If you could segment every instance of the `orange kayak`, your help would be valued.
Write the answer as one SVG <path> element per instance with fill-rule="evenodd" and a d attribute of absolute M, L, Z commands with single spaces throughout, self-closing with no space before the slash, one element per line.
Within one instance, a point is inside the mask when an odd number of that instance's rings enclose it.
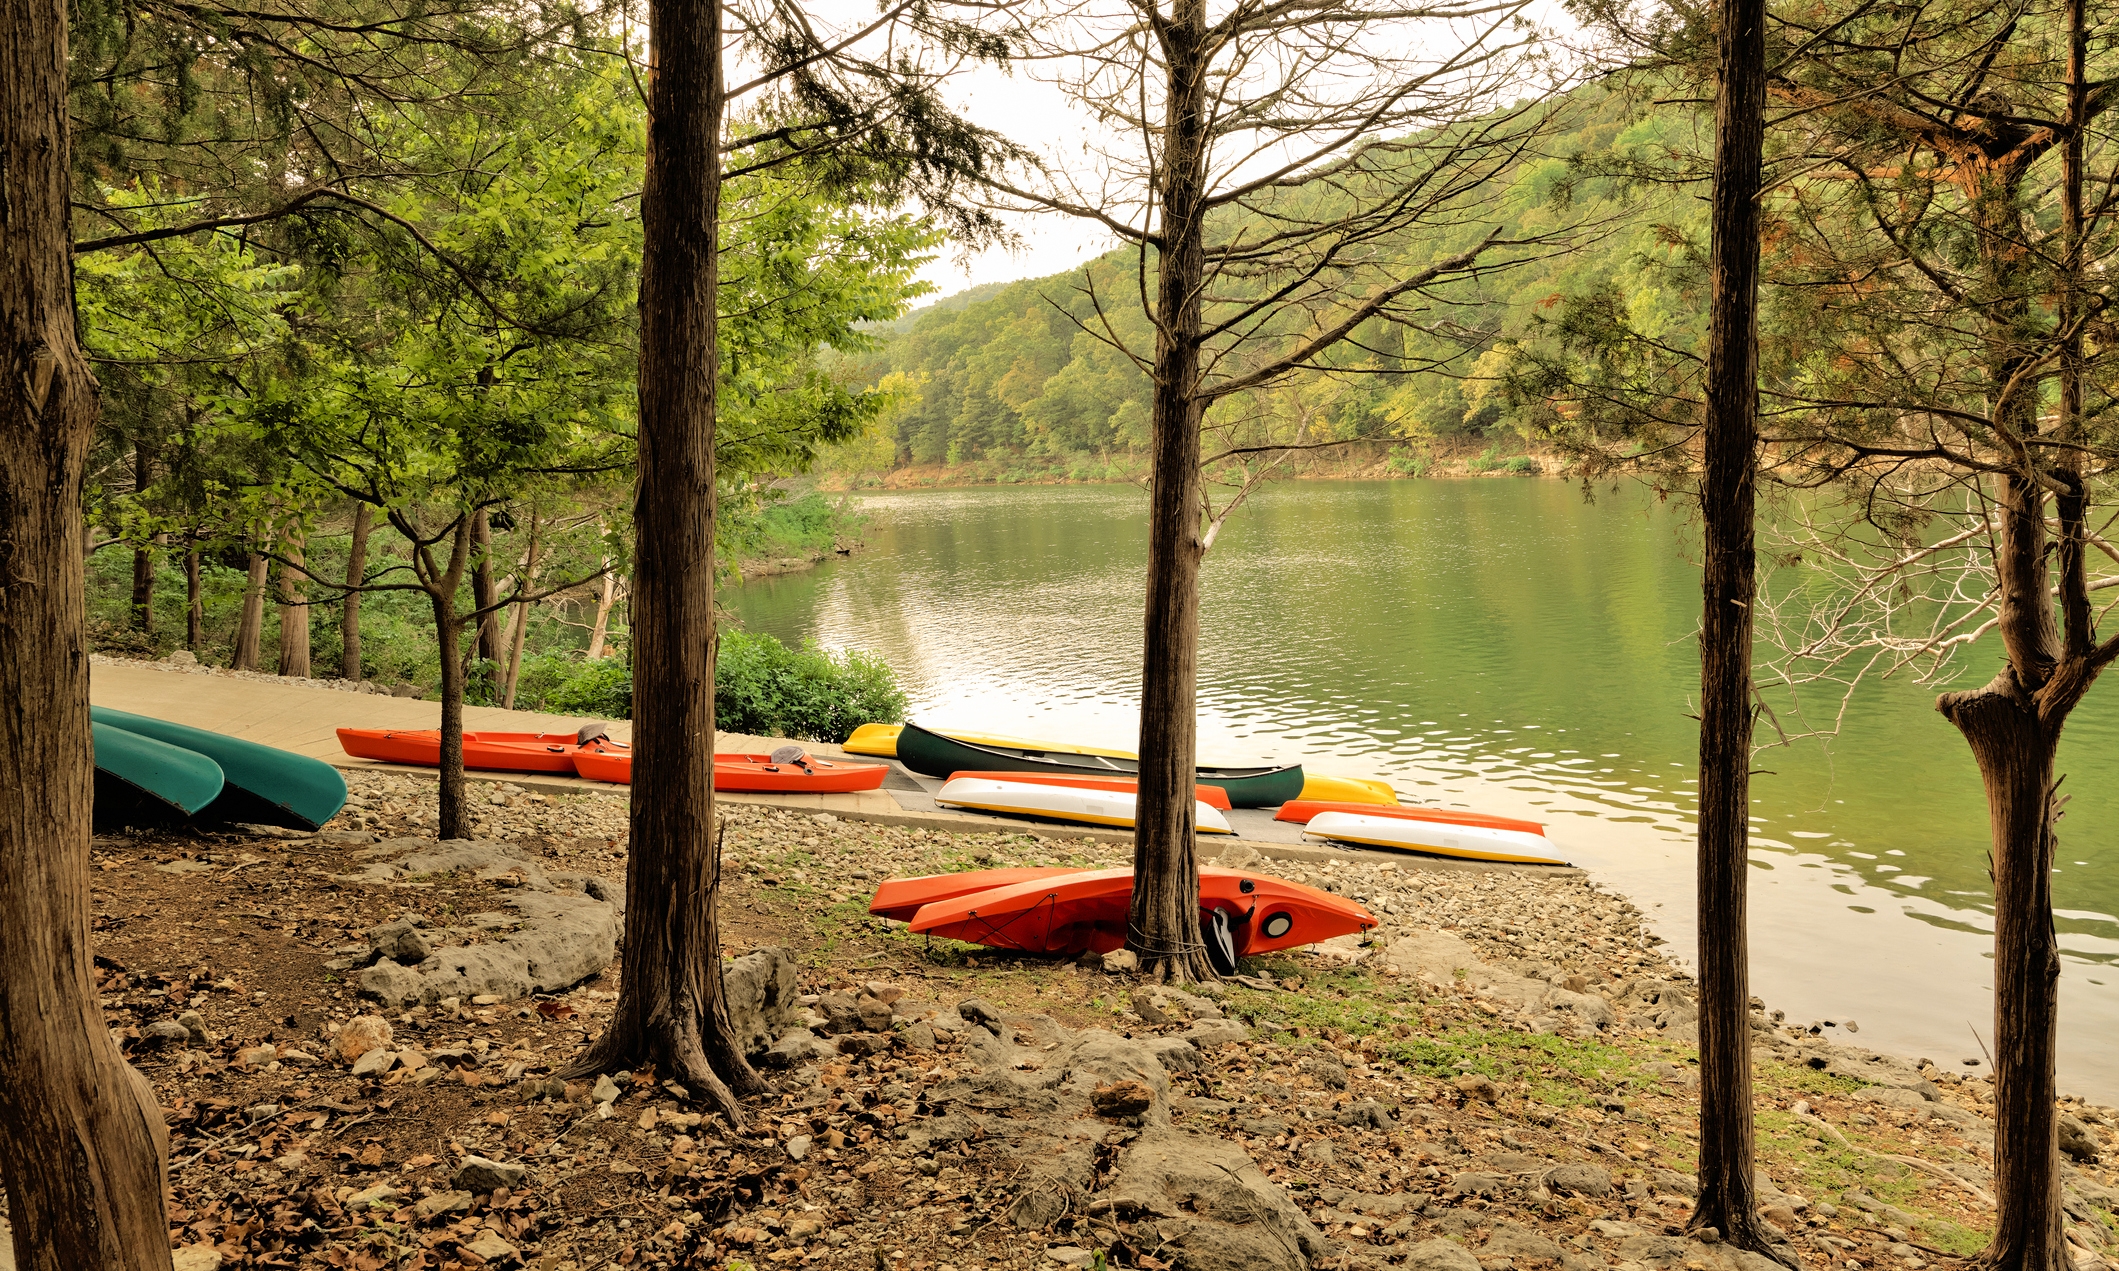
<path fill-rule="evenodd" d="M 1087 951 L 1108 952 L 1124 947 L 1134 873 L 1128 867 L 1036 879 L 939 900 L 916 911 L 908 930 L 1004 949 L 1071 955 Z M 1273 876 L 1204 866 L 1200 871 L 1200 908 L 1227 914 L 1237 956 L 1249 956 L 1367 930 L 1378 923 L 1374 915 L 1354 901 Z"/>
<path fill-rule="evenodd" d="M 878 887 L 869 907 L 872 914 L 901 921 L 910 921 L 922 906 L 973 893 L 987 891 L 1019 883 L 1059 877 L 1081 871 L 1067 867 L 1026 867 L 979 870 L 931 876 L 888 879 Z"/>
<path fill-rule="evenodd" d="M 1334 812 L 1365 816 L 1422 821 L 1516 831 L 1544 836 L 1544 826 L 1538 822 L 1487 814 L 1402 805 L 1394 806 L 1307 800 L 1293 800 L 1283 804 L 1275 814 L 1276 821 L 1306 824 L 1319 813 Z"/>
<path fill-rule="evenodd" d="M 467 731 L 464 735 L 464 761 L 466 769 L 573 774 L 574 754 L 581 746 L 576 733 L 545 734 Z M 336 731 L 342 748 L 351 756 L 394 763 L 432 767 L 440 766 L 441 739 L 439 730 L 395 730 L 340 728 Z"/>
<path fill-rule="evenodd" d="M 992 780 L 1070 788 L 1099 790 L 1137 794 L 1138 779 L 1125 777 L 1076 776 L 1062 773 L 1028 773 L 1012 771 L 959 771 L 951 774 L 950 780 L 962 778 Z M 1197 785 L 1195 789 L 1197 801 L 1226 812 L 1231 807 L 1228 792 L 1219 786 Z"/>
<path fill-rule="evenodd" d="M 888 774 L 887 764 L 836 764 L 813 758 L 807 759 L 807 769 L 794 763 L 774 764 L 766 754 L 715 754 L 713 786 L 717 791 L 746 792 L 829 793 L 878 789 Z M 581 749 L 573 753 L 573 771 L 588 779 L 620 784 L 630 784 L 631 755 L 627 749 Z"/>

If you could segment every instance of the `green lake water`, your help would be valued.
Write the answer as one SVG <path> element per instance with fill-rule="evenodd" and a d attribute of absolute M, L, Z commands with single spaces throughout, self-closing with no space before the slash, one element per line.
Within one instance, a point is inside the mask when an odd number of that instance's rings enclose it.
<path fill-rule="evenodd" d="M 1406 799 L 1536 815 L 1573 859 L 1650 911 L 1660 932 L 1689 954 L 1695 731 L 1697 577 L 1683 516 L 1631 490 L 1585 502 L 1578 487 L 1549 480 L 1290 482 L 1265 489 L 1233 517 L 1205 565 L 1199 706 L 1205 759 L 1300 759 L 1317 771 L 1390 778 Z M 867 548 L 850 559 L 733 588 L 723 599 L 747 628 L 877 652 L 901 674 L 922 723 L 1131 747 L 1136 729 L 1145 538 L 1144 494 L 1130 486 L 1056 486 L 865 495 Z M 1986 816 L 1975 769 L 1957 733 L 1931 708 L 1937 688 L 1891 681 L 1867 686 L 1829 750 L 1813 742 L 1766 752 L 1754 788 L 1754 990 L 1798 1022 L 1856 1020 L 1861 1041 L 1951 1064 L 1976 1056 L 1991 1024 Z M 2098 686 L 2069 727 L 2061 755 L 2069 803 L 2055 884 L 2063 951 L 2063 1085 L 2111 1102 L 2119 1093 L 2119 699 L 2119 678 Z M 1962 662 L 1961 685 L 1989 678 L 1999 655 L 1983 648 Z"/>

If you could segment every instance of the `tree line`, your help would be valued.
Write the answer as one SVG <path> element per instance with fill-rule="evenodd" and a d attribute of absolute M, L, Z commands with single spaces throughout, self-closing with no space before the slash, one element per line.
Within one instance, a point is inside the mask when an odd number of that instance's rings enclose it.
<path fill-rule="evenodd" d="M 125 9 L 0 0 L 0 144 L 9 228 L 0 247 L 0 323 L 13 359 L 0 434 L 0 956 L 0 1133 L 18 1249 L 31 1265 L 166 1267 L 160 1110 L 95 1013 L 85 924 L 90 793 L 83 582 L 90 523 L 138 550 L 240 551 L 247 605 L 302 609 L 333 596 L 357 648 L 358 600 L 393 592 L 429 609 L 444 691 L 443 836 L 459 832 L 466 645 L 503 659 L 496 619 L 540 596 L 629 576 L 636 754 L 620 1006 L 573 1073 L 650 1065 L 740 1125 L 758 1082 L 721 1005 L 712 761 L 717 544 L 727 504 L 910 399 L 918 446 L 1028 444 L 1038 415 L 1082 442 L 1137 436 L 1151 466 L 1136 878 L 1127 942 L 1158 979 L 1205 979 L 1192 820 L 1199 578 L 1219 530 L 1259 479 L 1439 383 L 1551 437 L 1590 479 L 1629 469 L 1698 499 L 1705 538 L 1700 826 L 1702 1187 L 1694 1228 L 1788 1259 L 1753 1203 L 1745 891 L 1748 794 L 1760 686 L 1848 685 L 1883 667 L 1937 668 L 1993 630 L 2006 656 L 1995 682 L 1938 703 L 1979 757 L 1994 822 L 1998 1222 L 1986 1264 L 2064 1268 L 2054 1111 L 2058 965 L 2049 898 L 2060 729 L 2119 645 L 2096 632 L 2109 413 L 2101 268 L 2113 222 L 2100 120 L 2115 93 L 2086 3 L 1583 5 L 1576 16 L 1617 73 L 1593 103 L 1567 92 L 1597 64 L 1559 59 L 1525 5 L 1077 0 L 1041 8 L 905 2 L 841 30 L 785 1 L 650 0 L 646 48 L 628 42 L 621 13 L 452 6 Z M 836 374 L 911 295 L 910 268 L 941 232 L 973 244 L 1003 235 L 996 208 L 1082 218 L 1125 244 L 1016 320 L 1044 325 L 1004 369 L 995 336 L 959 343 L 945 390 Z M 948 110 L 949 71 L 1020 56 L 1107 127 L 1085 160 L 1050 163 Z M 1757 582 L 1756 497 L 1825 489 L 1858 514 L 1796 523 L 1832 601 L 1803 608 Z M 1626 265 L 1547 292 L 1514 330 L 1504 300 L 1581 252 L 1625 240 Z M 1565 145 L 1586 110 L 1619 130 L 1608 147 Z M 318 538 L 343 536 L 343 572 L 309 569 Z M 1642 126 L 1671 97 L 1714 110 Z M 1706 195 L 1705 219 L 1638 215 Z"/>

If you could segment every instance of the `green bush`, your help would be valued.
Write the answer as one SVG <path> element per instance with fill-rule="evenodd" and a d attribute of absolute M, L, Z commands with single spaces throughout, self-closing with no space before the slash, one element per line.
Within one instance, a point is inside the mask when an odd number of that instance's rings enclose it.
<path fill-rule="evenodd" d="M 768 634 L 727 630 L 721 633 L 717 665 L 716 722 L 720 729 L 763 736 L 785 736 L 832 743 L 845 741 L 856 727 L 869 722 L 902 722 L 909 702 L 890 669 L 876 657 L 856 650 L 837 655 L 809 641 L 794 650 Z"/>
<path fill-rule="evenodd" d="M 716 701 L 717 726 L 723 730 L 765 736 L 785 736 L 825 742 L 842 742 L 863 722 L 902 722 L 908 702 L 889 668 L 877 658 L 857 651 L 836 655 L 810 642 L 795 650 L 770 635 L 724 629 L 720 637 Z M 518 681 L 517 707 L 601 719 L 628 719 L 632 713 L 632 672 L 628 659 L 607 658 L 589 662 L 562 652 L 526 659 Z"/>

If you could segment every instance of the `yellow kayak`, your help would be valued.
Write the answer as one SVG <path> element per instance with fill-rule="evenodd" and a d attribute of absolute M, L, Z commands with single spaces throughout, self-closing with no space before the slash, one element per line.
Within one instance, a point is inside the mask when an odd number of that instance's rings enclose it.
<path fill-rule="evenodd" d="M 1306 800 L 1395 806 L 1399 802 L 1392 786 L 1383 781 L 1328 776 L 1305 772 L 1300 798 Z M 958 731 L 938 735 L 976 745 L 1037 750 L 1052 753 L 1096 755 L 1136 760 L 1134 752 L 1041 741 L 979 732 Z M 872 723 L 859 726 L 840 748 L 851 753 L 895 758 L 902 725 Z"/>

